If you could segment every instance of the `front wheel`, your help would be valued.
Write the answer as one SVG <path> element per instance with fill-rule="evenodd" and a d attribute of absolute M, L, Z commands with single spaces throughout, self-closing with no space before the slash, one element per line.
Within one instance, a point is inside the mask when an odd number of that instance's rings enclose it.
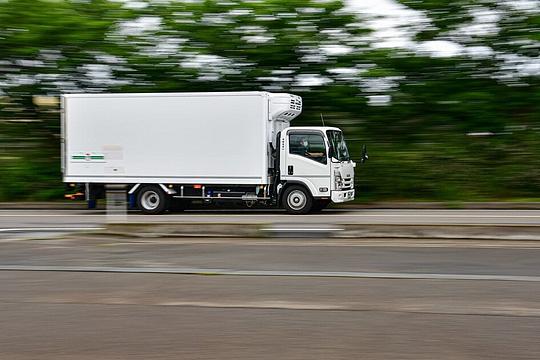
<path fill-rule="evenodd" d="M 145 214 L 160 214 L 167 210 L 168 200 L 167 196 L 163 190 L 158 186 L 154 186 L 153 185 L 144 187 L 139 191 L 137 199 L 138 208 Z"/>
<path fill-rule="evenodd" d="M 285 190 L 283 197 L 283 203 L 285 208 L 289 213 L 294 214 L 307 214 L 311 209 L 313 205 L 313 199 L 309 191 L 304 188 L 300 186 L 291 186 Z"/>

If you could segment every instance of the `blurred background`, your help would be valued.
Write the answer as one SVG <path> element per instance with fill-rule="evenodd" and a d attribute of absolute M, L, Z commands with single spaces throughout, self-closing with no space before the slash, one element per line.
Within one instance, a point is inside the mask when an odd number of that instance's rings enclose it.
<path fill-rule="evenodd" d="M 399 360 L 540 359 L 540 64 L 540 0 L 0 0 L 0 325 L 0 359 L 326 359 Z M 265 210 L 191 211 L 163 216 L 125 215 L 121 194 L 109 191 L 108 215 L 101 209 L 87 211 L 82 204 L 49 201 L 65 199 L 60 166 L 60 93 L 240 91 L 245 90 L 288 92 L 302 96 L 304 113 L 291 124 L 321 126 L 321 120 L 344 131 L 353 159 L 359 161 L 363 143 L 368 145 L 370 160 L 356 169 L 356 201 L 364 204 L 298 217 Z"/>
<path fill-rule="evenodd" d="M 354 156 L 359 157 L 362 143 L 370 149 L 370 162 L 357 173 L 358 201 L 400 200 L 471 201 L 516 201 L 539 200 L 540 185 L 540 2 L 535 0 L 338 0 L 211 0 L 201 1 L 147 0 L 1 0 L 0 9 L 0 201 L 62 199 L 64 190 L 60 172 L 60 135 L 59 94 L 82 92 L 142 92 L 262 90 L 294 93 L 304 97 L 304 112 L 294 125 L 319 125 L 321 112 L 327 124 L 343 128 Z"/>

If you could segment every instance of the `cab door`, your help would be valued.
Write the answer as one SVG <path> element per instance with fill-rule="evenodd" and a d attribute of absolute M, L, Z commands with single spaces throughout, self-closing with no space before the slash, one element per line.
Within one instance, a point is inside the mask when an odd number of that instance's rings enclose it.
<path fill-rule="evenodd" d="M 291 129 L 285 133 L 282 139 L 282 153 L 280 171 L 282 180 L 298 182 L 306 185 L 315 197 L 321 197 L 330 196 L 330 160 L 328 157 L 328 144 L 323 132 L 315 130 Z"/>

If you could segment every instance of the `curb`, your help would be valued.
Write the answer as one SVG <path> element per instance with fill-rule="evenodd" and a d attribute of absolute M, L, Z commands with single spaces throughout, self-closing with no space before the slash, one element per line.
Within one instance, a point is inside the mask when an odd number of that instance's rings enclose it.
<path fill-rule="evenodd" d="M 99 233 L 105 234 L 121 236 L 150 238 L 163 237 L 247 237 L 252 238 L 261 236 L 260 228 L 265 224 L 238 224 L 216 223 L 116 223 L 110 223 L 106 225 L 106 230 Z"/>
<path fill-rule="evenodd" d="M 108 224 L 105 231 L 93 232 L 93 234 L 111 235 L 127 237 L 150 238 L 214 237 L 235 238 L 334 238 L 361 239 L 436 239 L 455 240 L 459 239 L 482 240 L 540 241 L 540 226 L 519 225 L 376 225 L 341 224 L 328 226 L 322 225 L 310 227 L 299 225 L 254 224 L 250 223 L 242 224 L 208 223 L 203 224 L 193 223 L 114 223 Z"/>

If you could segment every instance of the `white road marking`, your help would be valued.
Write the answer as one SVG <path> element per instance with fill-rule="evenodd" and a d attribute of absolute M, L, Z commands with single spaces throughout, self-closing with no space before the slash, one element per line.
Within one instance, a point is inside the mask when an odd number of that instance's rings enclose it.
<path fill-rule="evenodd" d="M 338 305 L 311 303 L 305 303 L 286 301 L 260 301 L 238 302 L 214 302 L 192 301 L 169 301 L 165 302 L 160 302 L 155 305 L 162 306 L 182 306 L 220 308 L 242 308 L 265 309 L 278 309 L 301 310 L 343 310 L 347 307 Z"/>
<path fill-rule="evenodd" d="M 312 232 L 329 231 L 342 231 L 345 229 L 341 228 L 263 228 L 260 230 L 265 231 L 275 232 L 280 231 L 286 232 L 289 231 L 296 232 L 300 232 L 304 231 L 307 232 L 314 231 Z"/>
<path fill-rule="evenodd" d="M 27 231 L 36 232 L 40 232 L 69 231 L 80 231 L 99 230 L 103 230 L 106 228 L 98 227 L 40 227 L 38 228 L 34 227 L 32 228 L 0 228 L 0 232 L 29 232 Z"/>
<path fill-rule="evenodd" d="M 218 269 L 210 268 L 184 268 L 116 267 L 68 266 L 47 266 L 25 265 L 0 265 L 0 271 L 37 271 L 70 272 L 92 272 L 115 273 L 138 273 L 161 274 L 206 275 L 243 276 L 268 276 L 291 277 L 332 277 L 355 278 L 388 279 L 445 280 L 465 280 L 488 281 L 540 282 L 540 276 L 530 276 L 495 274 L 491 275 L 477 274 L 450 274 L 428 273 L 401 273 L 379 272 L 305 271 L 249 270 Z"/>

